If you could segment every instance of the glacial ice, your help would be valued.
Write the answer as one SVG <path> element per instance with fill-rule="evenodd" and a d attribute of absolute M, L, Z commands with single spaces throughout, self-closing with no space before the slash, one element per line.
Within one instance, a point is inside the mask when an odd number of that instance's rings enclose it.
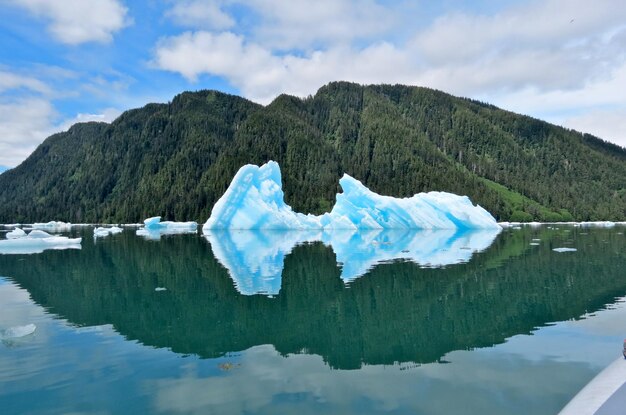
<path fill-rule="evenodd" d="M 0 254 L 29 254 L 40 253 L 48 249 L 58 250 L 61 249 L 80 249 L 82 238 L 71 238 L 60 236 L 53 236 L 44 231 L 35 229 L 28 234 L 24 232 L 20 233 L 12 233 L 16 231 L 8 232 L 13 236 L 9 239 L 0 240 Z"/>
<path fill-rule="evenodd" d="M 205 232 L 205 237 L 210 243 L 214 255 L 228 271 L 238 291 L 245 295 L 261 294 L 276 295 L 280 291 L 285 257 L 298 245 L 319 241 L 332 248 L 341 267 L 341 279 L 347 283 L 365 274 L 378 264 L 396 260 L 411 261 L 423 267 L 440 267 L 469 261 L 474 253 L 483 251 L 491 245 L 501 230 L 500 228 L 488 229 L 442 230 L 423 230 L 393 229 L 379 230 L 310 230 L 298 231 L 267 229 L 259 230 L 213 230 Z"/>
<path fill-rule="evenodd" d="M 560 247 L 558 248 L 554 248 L 553 251 L 561 253 L 566 252 L 574 252 L 578 250 L 576 248 L 564 247 Z"/>
<path fill-rule="evenodd" d="M 66 232 L 71 230 L 72 224 L 59 221 L 51 221 L 46 223 L 33 223 L 32 228 L 46 231 L 51 232 Z"/>
<path fill-rule="evenodd" d="M 261 166 L 247 165 L 240 168 L 225 193 L 214 206 L 210 217 L 203 227 L 203 232 L 207 233 L 212 229 L 423 229 L 501 229 L 494 218 L 488 212 L 478 205 L 474 206 L 468 197 L 442 192 L 419 193 L 409 198 L 397 198 L 379 195 L 371 191 L 359 181 L 346 174 L 339 181 L 344 193 L 337 194 L 337 200 L 331 212 L 318 216 L 294 212 L 290 206 L 285 203 L 279 165 L 275 162 L 271 161 Z"/>
<path fill-rule="evenodd" d="M 185 222 L 179 222 L 167 221 L 161 222 L 161 216 L 156 216 L 144 220 L 144 227 L 137 230 L 136 234 L 147 239 L 158 240 L 163 235 L 168 235 L 190 233 L 196 233 L 197 229 L 197 222 L 193 221 Z"/>
<path fill-rule="evenodd" d="M 9 239 L 15 239 L 27 236 L 26 232 L 21 229 L 16 227 L 16 228 L 6 234 L 6 238 Z"/>
<path fill-rule="evenodd" d="M 0 339 L 3 340 L 19 338 L 27 336 L 35 332 L 36 328 L 36 324 L 26 324 L 28 325 L 11 327 L 5 330 L 0 331 Z"/>
<path fill-rule="evenodd" d="M 94 238 L 100 237 L 104 237 L 120 233 L 124 230 L 123 229 L 116 226 L 115 226 L 107 228 L 105 227 L 98 227 L 94 229 Z"/>

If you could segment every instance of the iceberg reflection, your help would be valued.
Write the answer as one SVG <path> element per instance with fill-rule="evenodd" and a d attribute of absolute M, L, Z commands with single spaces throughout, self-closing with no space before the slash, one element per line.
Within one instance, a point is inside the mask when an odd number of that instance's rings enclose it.
<path fill-rule="evenodd" d="M 209 241 L 214 255 L 228 271 L 237 289 L 241 294 L 248 295 L 260 294 L 275 295 L 279 293 L 285 257 L 297 246 L 301 244 L 320 241 L 333 249 L 338 265 L 342 268 L 341 277 L 345 284 L 361 277 L 378 264 L 399 260 L 414 262 L 423 267 L 441 267 L 449 265 L 468 262 L 474 253 L 483 251 L 491 245 L 499 233 L 501 229 L 427 230 L 388 229 L 390 230 L 331 231 L 311 230 L 304 231 L 282 230 L 213 230 L 205 234 L 205 238 Z"/>

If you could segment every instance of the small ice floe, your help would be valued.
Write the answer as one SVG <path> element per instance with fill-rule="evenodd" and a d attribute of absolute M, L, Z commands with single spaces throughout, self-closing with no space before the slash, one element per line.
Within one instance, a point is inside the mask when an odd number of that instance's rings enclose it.
<path fill-rule="evenodd" d="M 36 328 L 36 324 L 29 324 L 22 326 L 17 326 L 9 328 L 5 330 L 0 330 L 0 339 L 5 340 L 10 339 L 14 339 L 24 337 L 29 335 L 35 332 Z"/>
<path fill-rule="evenodd" d="M 154 291 L 159 292 L 163 291 L 167 291 L 167 288 L 163 287 L 156 287 Z"/>
<path fill-rule="evenodd" d="M 53 236 L 42 230 L 33 230 L 29 233 L 21 232 L 14 233 L 10 239 L 0 240 L 0 254 L 27 254 L 40 253 L 47 249 L 80 249 L 82 238 L 70 238 L 62 236 Z"/>
<path fill-rule="evenodd" d="M 533 246 L 539 246 L 540 244 L 536 242 L 531 242 L 530 245 Z"/>
<path fill-rule="evenodd" d="M 109 228 L 103 227 L 98 227 L 94 229 L 94 238 L 101 237 L 105 237 L 109 235 L 112 235 L 120 233 L 124 230 L 123 229 L 116 226 L 114 226 Z"/>
<path fill-rule="evenodd" d="M 560 247 L 558 248 L 554 248 L 553 251 L 558 252 L 574 252 L 578 250 L 575 248 L 564 247 Z"/>
<path fill-rule="evenodd" d="M 197 222 L 190 221 L 188 222 L 178 222 L 166 221 L 162 222 L 160 221 L 161 217 L 160 216 L 149 218 L 144 221 L 144 227 L 136 231 L 137 236 L 142 236 L 147 239 L 156 240 L 160 239 L 161 235 L 170 235 L 176 234 L 197 233 Z"/>
<path fill-rule="evenodd" d="M 36 229 L 43 230 L 51 232 L 65 232 L 71 230 L 72 225 L 70 223 L 66 223 L 61 221 L 52 221 L 45 223 L 33 223 L 31 228 Z"/>
<path fill-rule="evenodd" d="M 19 228 L 16 228 L 6 234 L 6 239 L 15 239 L 27 236 L 26 232 Z"/>
<path fill-rule="evenodd" d="M 539 238 L 533 238 L 532 241 L 536 242 L 542 240 Z"/>
<path fill-rule="evenodd" d="M 590 221 L 588 222 L 582 222 L 581 221 L 580 226 L 585 227 L 598 227 L 611 228 L 615 226 L 616 224 L 615 222 L 607 221 Z"/>
<path fill-rule="evenodd" d="M 3 227 L 10 228 L 16 228 L 22 226 L 22 225 L 18 223 L 13 223 L 15 224 L 6 224 L 2 225 Z"/>

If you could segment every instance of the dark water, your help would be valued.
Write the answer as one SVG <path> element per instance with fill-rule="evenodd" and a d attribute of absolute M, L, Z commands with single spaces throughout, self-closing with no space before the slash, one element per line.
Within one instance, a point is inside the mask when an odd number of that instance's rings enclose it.
<path fill-rule="evenodd" d="M 257 413 L 278 414 L 297 413 L 554 414 L 605 365 L 619 356 L 626 331 L 626 240 L 623 227 L 607 228 L 546 227 L 504 230 L 501 234 L 440 232 L 422 233 L 391 232 L 378 234 L 215 233 L 206 238 L 193 234 L 164 236 L 151 241 L 136 236 L 133 229 L 94 242 L 90 228 L 71 233 L 84 236 L 81 250 L 59 250 L 27 255 L 0 255 L 0 329 L 33 323 L 38 327 L 32 335 L 0 342 L 0 406 L 2 414 L 112 413 Z M 553 252 L 556 247 L 576 247 L 576 252 Z"/>

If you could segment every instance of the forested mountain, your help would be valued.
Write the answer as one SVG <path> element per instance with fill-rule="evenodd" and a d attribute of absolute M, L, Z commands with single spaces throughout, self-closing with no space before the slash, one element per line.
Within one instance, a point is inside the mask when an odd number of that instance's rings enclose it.
<path fill-rule="evenodd" d="M 46 139 L 21 165 L 0 175 L 0 222 L 28 222 L 54 219 L 75 222 L 128 222 L 159 214 L 169 220 L 206 220 L 215 201 L 222 195 L 238 168 L 247 163 L 261 164 L 271 159 L 280 163 L 287 202 L 299 211 L 318 213 L 330 210 L 338 190 L 338 180 L 345 171 L 378 193 L 396 196 L 409 196 L 421 191 L 440 190 L 466 195 L 502 220 L 626 220 L 626 150 L 599 139 L 488 105 L 425 88 L 396 85 L 363 86 L 339 81 L 323 87 L 313 96 L 305 99 L 282 95 L 265 107 L 239 97 L 212 91 L 186 92 L 176 96 L 170 104 L 153 104 L 126 112 L 112 123 L 82 123 Z"/>

